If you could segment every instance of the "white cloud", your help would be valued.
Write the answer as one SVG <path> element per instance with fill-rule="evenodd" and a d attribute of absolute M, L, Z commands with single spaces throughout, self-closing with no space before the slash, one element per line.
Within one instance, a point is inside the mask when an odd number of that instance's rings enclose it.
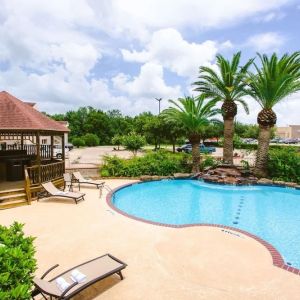
<path fill-rule="evenodd" d="M 142 62 L 153 62 L 159 64 L 180 76 L 196 78 L 199 66 L 210 63 L 215 57 L 218 50 L 218 45 L 216 42 L 208 40 L 202 43 L 190 43 L 183 39 L 180 33 L 176 29 L 167 28 L 169 29 L 164 29 L 154 32 L 150 41 L 145 47 L 145 49 L 141 51 L 122 49 L 123 58 L 127 61 Z M 227 48 L 232 46 L 229 40 L 222 45 L 222 47 Z"/>
<path fill-rule="evenodd" d="M 286 14 L 280 11 L 272 11 L 257 17 L 254 19 L 258 22 L 262 22 L 266 23 L 269 22 L 283 19 L 286 15 Z"/>
<path fill-rule="evenodd" d="M 149 37 L 149 32 L 164 28 L 172 27 L 176 29 L 191 28 L 198 30 L 204 30 L 210 28 L 222 28 L 230 26 L 250 17 L 277 9 L 286 4 L 292 2 L 291 0 L 270 0 L 266 1 L 256 0 L 247 1 L 239 0 L 216 0 L 212 1 L 200 0 L 142 0 L 132 0 L 96 1 L 94 0 L 92 5 L 99 14 L 99 22 L 103 28 L 107 28 L 111 34 L 121 35 L 125 34 L 138 39 L 145 40 Z"/>
<path fill-rule="evenodd" d="M 234 48 L 230 41 L 219 42 L 207 40 L 202 42 L 186 40 L 182 37 L 181 32 L 199 33 L 199 39 L 204 30 L 228 27 L 256 16 L 264 16 L 266 21 L 276 18 L 273 14 L 293 0 L 246 1 L 238 0 L 215 0 L 211 1 L 197 0 L 104 0 L 100 1 L 94 0 L 55 0 L 47 1 L 31 0 L 22 1 L 12 0 L 2 0 L 0 14 L 0 87 L 22 99 L 37 101 L 41 109 L 52 113 L 69 110 L 85 105 L 90 105 L 104 109 L 119 108 L 125 113 L 133 114 L 146 110 L 156 111 L 157 107 L 154 97 L 173 98 L 181 97 L 184 90 L 190 90 L 190 79 L 195 79 L 199 65 L 206 64 L 213 67 L 214 57 L 217 51 Z M 119 55 L 120 44 L 123 49 L 124 60 L 141 63 L 140 73 L 134 78 L 121 62 L 118 70 L 115 54 Z M 278 46 L 278 36 L 263 39 L 256 36 L 252 41 L 251 46 L 269 48 Z M 114 67 L 108 73 L 101 64 L 105 56 L 112 57 Z M 170 84 L 164 73 L 167 69 L 179 76 L 175 84 Z M 167 101 L 163 101 L 163 105 L 167 105 Z"/>
<path fill-rule="evenodd" d="M 164 99 L 169 99 L 171 98 L 176 99 L 182 95 L 181 89 L 179 85 L 172 86 L 168 86 L 165 82 L 163 76 L 163 69 L 161 65 L 153 63 L 148 62 L 141 66 L 140 72 L 138 76 L 133 78 L 127 75 L 120 73 L 112 79 L 113 84 L 115 89 L 126 93 L 131 100 L 132 98 L 134 102 L 139 102 L 140 98 L 144 101 L 142 106 L 144 111 L 151 108 L 149 107 L 153 107 L 154 98 L 158 97 L 162 97 Z"/>
<path fill-rule="evenodd" d="M 274 107 L 274 111 L 276 112 L 277 116 L 277 125 L 282 126 L 290 125 L 297 124 L 295 125 L 300 125 L 300 119 L 299 115 L 300 107 L 300 92 L 299 92 L 285 98 L 283 101 L 279 103 Z"/>
<path fill-rule="evenodd" d="M 272 52 L 276 51 L 282 46 L 285 41 L 285 37 L 284 37 L 278 33 L 274 32 L 266 32 L 249 37 L 245 45 L 248 46 L 252 47 L 255 51 L 263 51 L 267 52 L 272 51 Z"/>

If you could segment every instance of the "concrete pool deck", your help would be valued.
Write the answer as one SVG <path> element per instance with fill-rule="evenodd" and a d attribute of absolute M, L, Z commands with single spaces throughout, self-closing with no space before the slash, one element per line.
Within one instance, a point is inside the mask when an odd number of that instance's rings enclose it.
<path fill-rule="evenodd" d="M 125 279 L 121 282 L 117 276 L 113 276 L 88 288 L 74 299 L 177 299 L 299 299 L 300 287 L 300 277 L 277 267 L 273 266 L 272 257 L 267 249 L 255 240 L 243 234 L 239 237 L 216 227 L 206 227 L 170 228 L 143 223 L 123 216 L 112 210 L 105 201 L 106 193 L 99 200 L 99 192 L 94 188 L 81 188 L 87 194 L 86 200 L 75 205 L 73 201 L 44 199 L 31 205 L 0 211 L 0 224 L 10 225 L 14 220 L 25 223 L 25 233 L 37 237 L 35 244 L 37 248 L 36 256 L 39 268 L 36 273 L 38 277 L 52 265 L 59 263 L 60 267 L 52 275 L 102 254 L 110 253 L 129 264 L 123 273 Z M 107 180 L 107 184 L 113 188 L 131 182 L 128 180 Z"/>

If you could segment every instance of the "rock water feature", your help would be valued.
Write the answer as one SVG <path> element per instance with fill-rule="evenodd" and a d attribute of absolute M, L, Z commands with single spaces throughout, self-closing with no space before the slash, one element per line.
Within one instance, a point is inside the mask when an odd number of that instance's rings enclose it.
<path fill-rule="evenodd" d="M 210 168 L 201 173 L 196 174 L 184 173 L 177 173 L 172 176 L 158 176 L 144 175 L 140 177 L 140 181 L 155 181 L 165 179 L 202 179 L 206 182 L 216 183 L 220 184 L 243 185 L 251 185 L 256 184 L 260 185 L 277 186 L 300 189 L 300 185 L 296 183 L 292 182 L 286 182 L 273 180 L 265 178 L 259 179 L 252 174 L 251 171 L 238 166 L 228 165 L 220 165 L 214 168 Z"/>
<path fill-rule="evenodd" d="M 223 165 L 214 168 L 206 171 L 200 176 L 205 182 L 209 182 L 223 184 L 241 185 L 245 185 L 256 184 L 258 180 L 257 177 L 253 176 L 249 170 L 245 170 L 241 168 L 233 166 Z"/>

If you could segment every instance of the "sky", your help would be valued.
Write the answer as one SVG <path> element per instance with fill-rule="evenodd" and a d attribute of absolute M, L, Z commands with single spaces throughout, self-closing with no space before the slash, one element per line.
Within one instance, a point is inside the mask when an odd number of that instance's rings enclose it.
<path fill-rule="evenodd" d="M 4 90 L 25 101 L 37 102 L 39 110 L 49 113 L 61 113 L 84 106 L 91 106 L 104 110 L 119 109 L 123 114 L 134 115 L 147 110 L 157 114 L 158 104 L 155 98 L 162 98 L 162 108 L 168 107 L 168 100 L 190 95 L 196 95 L 191 84 L 197 80 L 199 66 L 215 66 L 215 55 L 219 53 L 230 59 L 236 51 L 242 51 L 242 63 L 255 56 L 257 52 L 270 54 L 275 51 L 279 54 L 300 50 L 300 0 L 173 0 L 53 0 L 49 1 L 33 0 L 0 0 L 0 90 Z M 300 93 L 291 96 L 274 108 L 278 118 L 278 125 L 300 124 Z M 260 107 L 251 99 L 247 99 L 251 113 L 247 116 L 240 106 L 237 120 L 248 123 L 255 123 Z"/>

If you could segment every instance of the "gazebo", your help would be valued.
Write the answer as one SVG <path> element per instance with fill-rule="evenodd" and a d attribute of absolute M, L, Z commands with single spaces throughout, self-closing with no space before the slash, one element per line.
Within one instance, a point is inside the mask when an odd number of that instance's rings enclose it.
<path fill-rule="evenodd" d="M 64 134 L 70 130 L 62 124 L 51 119 L 44 114 L 36 110 L 31 103 L 27 103 L 20 100 L 3 90 L 0 94 L 0 199 L 0 209 L 27 203 L 30 204 L 32 199 L 35 199 L 37 194 L 41 188 L 41 183 L 51 181 L 58 186 L 63 185 L 63 174 L 65 170 L 65 143 Z M 60 137 L 62 153 L 62 160 L 55 159 L 53 154 L 54 144 L 54 137 Z M 13 182 L 25 181 L 23 187 L 14 188 Z M 50 137 L 50 144 L 41 144 L 42 137 Z M 24 195 L 23 199 L 20 195 Z"/>

